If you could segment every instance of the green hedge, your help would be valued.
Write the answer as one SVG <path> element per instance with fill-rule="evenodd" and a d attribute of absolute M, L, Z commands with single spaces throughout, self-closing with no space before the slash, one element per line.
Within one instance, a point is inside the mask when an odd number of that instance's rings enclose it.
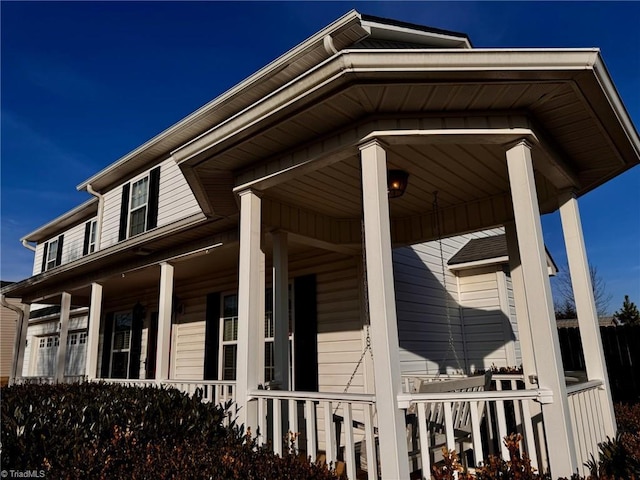
<path fill-rule="evenodd" d="M 52 478 L 75 479 L 105 479 L 120 478 L 143 479 L 300 479 L 304 478 L 321 480 L 338 478 L 326 466 L 313 464 L 294 455 L 276 456 L 266 449 L 257 447 L 254 440 L 233 423 L 227 427 L 222 424 L 227 411 L 222 407 L 204 403 L 197 397 L 191 398 L 177 390 L 151 387 L 140 388 L 101 383 L 85 383 L 69 385 L 21 385 L 2 388 L 1 414 L 2 418 L 2 469 L 7 470 L 43 470 Z"/>

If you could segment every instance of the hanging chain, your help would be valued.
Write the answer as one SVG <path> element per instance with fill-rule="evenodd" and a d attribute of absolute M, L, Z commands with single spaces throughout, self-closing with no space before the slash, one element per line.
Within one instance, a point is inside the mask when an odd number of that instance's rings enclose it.
<path fill-rule="evenodd" d="M 448 339 L 448 347 L 442 362 L 443 366 L 448 359 L 449 351 L 453 353 L 454 359 L 459 370 L 464 371 L 457 353 L 452 329 L 449 307 L 449 296 L 447 288 L 447 281 L 444 256 L 442 238 L 440 219 L 440 212 L 438 200 L 438 193 L 437 190 L 434 194 L 433 208 L 435 220 L 436 234 L 437 234 L 441 266 L 441 270 L 445 303 L 445 311 L 449 338 Z M 437 375 L 440 376 L 440 370 L 439 368 Z"/>
<path fill-rule="evenodd" d="M 363 280 L 363 290 L 364 312 L 364 317 L 366 334 L 365 347 L 344 389 L 343 393 L 347 393 L 356 376 L 357 372 L 362 364 L 368 350 L 369 351 L 373 360 L 373 354 L 371 345 L 370 328 L 369 303 L 367 274 L 366 269 L 366 256 L 365 243 L 364 220 L 361 224 L 362 259 L 363 272 L 362 274 Z M 334 415 L 336 414 L 341 404 L 339 401 L 334 410 Z"/>

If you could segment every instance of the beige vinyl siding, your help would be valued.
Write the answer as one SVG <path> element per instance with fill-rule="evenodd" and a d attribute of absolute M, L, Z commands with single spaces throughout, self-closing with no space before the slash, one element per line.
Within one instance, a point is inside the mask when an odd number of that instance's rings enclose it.
<path fill-rule="evenodd" d="M 466 333 L 461 318 L 456 275 L 448 269 L 446 262 L 471 239 L 494 235 L 503 233 L 502 229 L 494 229 L 442 239 L 442 254 L 445 265 L 444 280 L 443 276 L 439 242 L 433 241 L 395 249 L 393 253 L 401 368 L 403 372 L 450 373 L 465 369 Z M 449 337 L 453 339 L 453 349 L 450 345 Z M 444 287 L 446 279 L 446 293 Z"/>
<path fill-rule="evenodd" d="M 64 233 L 63 250 L 62 252 L 61 265 L 75 260 L 82 257 L 83 251 L 85 228 L 85 222 L 82 223 L 71 228 Z"/>
<path fill-rule="evenodd" d="M 105 193 L 103 197 L 104 205 L 102 224 L 100 247 L 102 249 L 106 248 L 115 244 L 118 242 L 120 215 L 122 188 L 122 183 L 120 186 Z"/>
<path fill-rule="evenodd" d="M 158 164 L 161 168 L 160 175 L 158 210 L 158 228 L 200 212 L 200 208 L 188 184 L 179 168 L 172 159 L 168 158 Z M 103 227 L 101 234 L 101 248 L 106 248 L 118 242 L 122 196 L 122 188 L 124 184 L 130 183 L 131 179 L 104 193 Z M 150 169 L 134 178 L 138 179 L 149 173 Z"/>
<path fill-rule="evenodd" d="M 14 346 L 18 314 L 14 311 L 3 306 L 0 309 L 0 376 L 3 386 L 8 380 L 11 372 L 13 361 L 13 350 Z M 10 305 L 22 306 L 16 299 L 6 299 Z"/>
<path fill-rule="evenodd" d="M 158 221 L 158 227 L 166 225 L 201 212 L 201 210 L 193 193 L 179 168 L 173 160 L 169 158 L 160 164 L 161 170 L 159 192 Z"/>
<path fill-rule="evenodd" d="M 209 279 L 205 278 L 195 279 L 189 282 L 179 283 L 175 286 L 175 293 L 182 306 L 181 312 L 175 315 L 172 340 L 172 348 L 175 353 L 171 361 L 171 377 L 180 380 L 202 380 L 204 372 L 205 338 L 206 328 L 206 298 L 208 294 L 216 292 L 223 293 L 227 292 L 234 293 L 237 289 L 237 275 L 235 269 L 222 272 L 216 272 L 216 277 Z"/>
<path fill-rule="evenodd" d="M 83 256 L 84 239 L 85 229 L 85 224 L 89 221 L 95 220 L 95 216 L 75 226 L 48 239 L 44 242 L 39 243 L 36 247 L 36 251 L 34 257 L 34 263 L 33 274 L 35 275 L 42 272 L 42 263 L 45 243 L 57 239 L 60 235 L 64 236 L 61 260 L 61 264 L 65 264 L 73 261 Z"/>
<path fill-rule="evenodd" d="M 44 249 L 44 244 L 47 242 L 43 242 L 36 245 L 36 251 L 34 252 L 34 256 L 33 275 L 41 274 L 42 268 L 42 260 Z"/>
<path fill-rule="evenodd" d="M 512 366 L 515 361 L 515 354 L 513 348 L 515 337 L 508 311 L 503 311 L 499 289 L 500 276 L 504 275 L 500 266 L 491 266 L 478 269 L 466 270 L 459 273 L 460 302 L 463 316 L 467 350 L 470 370 L 486 369 L 494 365 L 498 367 Z"/>

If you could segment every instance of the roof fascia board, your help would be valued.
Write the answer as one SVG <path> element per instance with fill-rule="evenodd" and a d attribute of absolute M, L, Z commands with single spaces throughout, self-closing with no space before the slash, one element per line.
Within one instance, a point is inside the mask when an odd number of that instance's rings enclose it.
<path fill-rule="evenodd" d="M 640 137 L 618 92 L 610 76 L 610 75 L 602 58 L 599 53 L 593 65 L 593 69 L 595 76 L 620 123 L 623 127 L 637 155 L 640 156 Z"/>
<path fill-rule="evenodd" d="M 58 232 L 68 227 L 74 223 L 83 219 L 89 216 L 93 207 L 97 208 L 98 199 L 93 197 L 88 200 L 35 230 L 21 238 L 20 241 L 38 242 L 45 238 L 52 236 L 54 232 Z"/>
<path fill-rule="evenodd" d="M 341 51 L 295 78 L 277 90 L 255 102 L 242 111 L 217 125 L 195 139 L 170 152 L 178 164 L 200 155 L 213 146 L 218 144 L 296 102 L 327 84 L 352 74 L 365 73 L 370 74 L 396 72 L 435 72 L 464 74 L 476 72 L 504 71 L 525 72 L 540 70 L 547 72 L 585 70 L 592 64 L 598 54 L 592 49 L 412 49 L 402 50 L 346 50 Z M 224 128 L 235 122 L 238 128 Z"/>
<path fill-rule="evenodd" d="M 85 190 L 88 184 L 95 183 L 121 166 L 134 157 L 157 144 L 162 140 L 180 131 L 212 110 L 219 107 L 227 101 L 233 98 L 269 77 L 278 73 L 282 69 L 308 52 L 323 44 L 324 37 L 351 25 L 361 25 L 361 14 L 355 10 L 351 10 L 324 28 L 268 64 L 247 78 L 169 128 L 162 132 L 77 186 L 77 190 Z M 365 30 L 362 35 L 366 36 Z"/>

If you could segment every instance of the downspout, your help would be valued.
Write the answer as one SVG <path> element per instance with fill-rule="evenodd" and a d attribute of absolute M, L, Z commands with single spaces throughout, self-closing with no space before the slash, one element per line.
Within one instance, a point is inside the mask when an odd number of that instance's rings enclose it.
<path fill-rule="evenodd" d="M 12 360 L 12 366 L 9 383 L 14 384 L 17 375 L 18 369 L 23 367 L 18 365 L 19 348 L 21 347 L 22 329 L 28 327 L 24 325 L 24 310 L 18 306 L 9 304 L 6 300 L 5 295 L 0 295 L 0 305 L 17 313 L 18 316 L 17 321 L 17 326 L 15 334 L 16 335 L 14 344 L 14 348 Z"/>
<path fill-rule="evenodd" d="M 36 247 L 32 246 L 34 245 L 29 244 L 27 240 L 26 239 L 22 239 L 22 245 L 26 248 L 34 252 L 36 252 Z"/>
<path fill-rule="evenodd" d="M 101 239 L 102 224 L 104 207 L 104 200 L 103 195 L 96 191 L 92 188 L 91 184 L 86 184 L 86 191 L 98 199 L 98 208 L 96 224 L 96 243 L 95 250 L 97 251 L 100 249 Z"/>

